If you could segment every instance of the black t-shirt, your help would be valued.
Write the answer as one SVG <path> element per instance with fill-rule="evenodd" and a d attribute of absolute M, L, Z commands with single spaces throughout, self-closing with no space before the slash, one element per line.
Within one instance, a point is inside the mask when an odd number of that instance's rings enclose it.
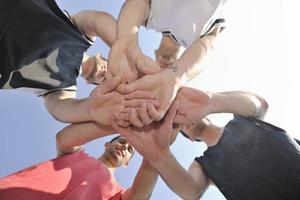
<path fill-rule="evenodd" d="M 227 199 L 232 200 L 300 200 L 300 147 L 293 138 L 290 137 L 284 130 L 262 121 L 250 118 L 246 118 L 239 116 L 235 116 L 235 118 L 227 124 L 220 140 L 215 146 L 209 147 L 202 157 L 196 158 L 196 161 L 200 164 L 204 171 L 208 176 L 216 185 Z"/>
<path fill-rule="evenodd" d="M 0 0 L 0 88 L 7 89 L 25 88 L 31 90 L 38 95 L 57 90 L 76 90 L 76 79 L 78 75 L 84 52 L 88 49 L 91 44 L 85 36 L 74 26 L 70 20 L 59 8 L 54 0 Z"/>

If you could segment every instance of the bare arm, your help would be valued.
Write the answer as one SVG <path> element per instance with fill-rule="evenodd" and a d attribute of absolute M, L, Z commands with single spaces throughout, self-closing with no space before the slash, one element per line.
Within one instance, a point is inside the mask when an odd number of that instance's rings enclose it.
<path fill-rule="evenodd" d="M 214 30 L 210 35 L 207 35 L 196 40 L 191 46 L 187 48 L 181 56 L 175 63 L 172 68 L 176 68 L 177 72 L 176 77 L 180 79 L 182 83 L 183 84 L 192 79 L 202 71 L 203 71 L 203 63 L 208 54 L 213 50 L 219 34 L 220 28 L 216 28 L 215 32 Z"/>
<path fill-rule="evenodd" d="M 160 71 L 160 67 L 150 58 L 144 55 L 138 44 L 138 35 L 139 27 L 145 22 L 148 17 L 149 13 L 150 0 L 127 0 L 124 4 L 120 12 L 117 25 L 117 35 L 116 40 L 112 46 L 109 55 L 108 59 L 108 63 L 109 77 L 114 76 L 120 76 L 123 82 L 129 83 L 134 81 L 139 78 L 143 74 L 147 74 L 156 73 Z"/>
<path fill-rule="evenodd" d="M 261 118 L 263 118 L 267 111 L 268 107 L 267 101 L 261 97 L 255 94 L 250 92 L 240 91 L 230 91 L 228 92 L 212 93 L 211 100 L 210 113 L 232 113 L 237 114 L 248 117 Z"/>
<path fill-rule="evenodd" d="M 178 93 L 176 99 L 181 102 L 174 122 L 184 124 L 197 123 L 203 118 L 209 114 L 216 113 L 230 113 L 237 114 L 248 117 L 263 118 L 268 109 L 268 105 L 265 99 L 255 94 L 250 92 L 240 91 L 233 91 L 213 93 L 211 92 L 206 92 L 199 90 L 186 87 L 182 87 Z"/>
<path fill-rule="evenodd" d="M 135 178 L 131 188 L 130 188 L 123 194 L 122 199 L 127 200 L 146 200 L 150 199 L 152 192 L 157 181 L 158 176 L 158 172 L 150 165 L 148 161 L 144 159 L 141 165 Z"/>
<path fill-rule="evenodd" d="M 173 155 L 170 151 L 166 151 L 155 161 L 150 162 L 159 172 L 162 177 L 169 187 L 178 195 L 182 198 L 188 200 L 192 200 L 199 199 L 202 194 L 206 189 L 208 185 L 208 179 L 201 169 L 199 164 L 193 163 L 190 167 L 189 172 L 181 166 Z"/>
<path fill-rule="evenodd" d="M 110 47 L 111 47 L 116 38 L 117 27 L 117 23 L 113 16 L 107 13 L 98 11 L 82 11 L 71 17 L 82 32 L 89 36 L 93 37 L 98 36 Z"/>
<path fill-rule="evenodd" d="M 72 153 L 80 148 L 80 146 L 86 143 L 95 139 L 103 137 L 109 135 L 113 133 L 113 129 L 112 128 L 107 126 L 103 126 L 99 124 L 91 122 L 86 122 L 88 123 L 83 123 L 73 124 L 66 127 L 59 132 L 56 136 L 56 143 L 58 154 L 58 155 L 69 154 L 67 153 Z"/>
<path fill-rule="evenodd" d="M 137 42 L 137 36 L 139 28 L 142 24 L 144 24 L 147 19 L 149 15 L 150 0 L 127 0 L 123 5 L 119 15 L 117 29 L 118 29 L 117 34 L 117 39 L 124 39 L 128 41 L 132 41 Z"/>
<path fill-rule="evenodd" d="M 49 112 L 53 117 L 59 121 L 72 123 L 90 121 L 91 119 L 88 112 L 88 99 L 76 99 L 76 91 L 57 91 L 51 93 L 44 96 L 44 102 Z"/>

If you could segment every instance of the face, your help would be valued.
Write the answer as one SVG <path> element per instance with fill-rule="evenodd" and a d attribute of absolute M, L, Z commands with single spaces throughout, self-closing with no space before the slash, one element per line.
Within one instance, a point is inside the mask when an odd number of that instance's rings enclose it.
<path fill-rule="evenodd" d="M 82 70 L 82 76 L 86 79 L 87 83 L 91 84 L 92 83 L 98 85 L 102 83 L 105 79 L 107 74 L 107 63 L 106 59 L 105 59 L 98 54 L 96 56 L 92 57 L 83 65 Z"/>
<path fill-rule="evenodd" d="M 116 167 L 123 166 L 127 166 L 129 161 L 133 155 L 135 150 L 133 146 L 127 142 L 127 141 L 124 137 L 120 136 L 115 140 L 109 143 L 109 142 L 105 144 L 106 146 L 106 150 L 105 150 L 110 157 L 111 157 L 113 163 L 114 162 L 116 166 Z"/>

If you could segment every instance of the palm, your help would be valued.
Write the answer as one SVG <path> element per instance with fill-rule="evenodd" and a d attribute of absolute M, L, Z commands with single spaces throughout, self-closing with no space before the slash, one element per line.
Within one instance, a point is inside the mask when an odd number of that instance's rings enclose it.
<path fill-rule="evenodd" d="M 160 104 L 160 105 L 156 113 L 149 114 L 152 121 L 154 120 L 158 121 L 162 119 L 164 117 L 176 95 L 178 88 L 176 82 L 172 76 L 171 71 L 169 70 L 165 70 L 159 73 L 147 75 L 136 81 L 131 84 L 127 85 L 124 84 L 119 86 L 117 89 L 123 93 L 128 93 L 132 92 L 136 90 L 145 90 L 153 93 L 157 101 L 158 100 Z M 126 96 L 126 99 L 132 99 L 132 96 L 130 94 Z"/>
<path fill-rule="evenodd" d="M 136 69 L 134 64 L 129 58 L 127 51 L 123 48 L 119 48 L 119 44 L 114 44 L 111 49 L 109 53 L 108 62 L 108 69 L 109 75 L 114 76 L 112 77 L 117 76 L 121 77 L 123 83 L 124 82 L 130 83 L 138 78 L 138 73 Z"/>
<path fill-rule="evenodd" d="M 143 54 L 141 50 L 138 46 L 130 44 L 125 44 L 121 42 L 117 41 L 113 45 L 110 51 L 108 59 L 108 65 L 109 75 L 113 77 L 116 76 L 120 76 L 123 83 L 131 83 L 136 80 L 140 77 L 146 74 L 151 74 L 160 72 L 160 67 L 151 59 Z"/>
<path fill-rule="evenodd" d="M 91 93 L 90 98 L 90 109 L 89 107 L 90 112 L 89 113 L 92 119 L 97 122 L 103 125 L 110 125 L 110 121 L 111 115 L 117 115 L 117 114 L 120 110 L 124 108 L 124 104 L 123 106 L 122 102 L 124 99 L 122 95 L 114 91 L 106 94 L 104 94 L 100 91 L 98 87 Z"/>
<path fill-rule="evenodd" d="M 186 87 L 180 89 L 176 98 L 179 102 L 180 106 L 178 108 L 177 117 L 176 115 L 175 121 L 176 123 L 185 124 L 191 124 L 196 122 L 200 120 L 208 114 L 207 109 L 208 111 L 209 102 L 210 98 L 209 94 L 202 91 Z"/>
<path fill-rule="evenodd" d="M 142 128 L 138 128 L 131 126 L 127 128 L 123 128 L 114 123 L 112 125 L 115 130 L 126 137 L 129 142 L 134 146 L 139 153 L 149 160 L 156 160 L 159 155 L 164 152 L 168 150 L 171 142 L 172 126 L 176 112 L 178 104 L 179 103 L 175 102 L 169 111 L 164 120 L 160 122 L 156 122 L 152 124 Z"/>

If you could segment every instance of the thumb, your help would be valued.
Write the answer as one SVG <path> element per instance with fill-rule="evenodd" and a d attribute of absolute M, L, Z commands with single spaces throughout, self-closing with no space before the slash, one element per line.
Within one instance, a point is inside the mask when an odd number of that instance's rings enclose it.
<path fill-rule="evenodd" d="M 154 61 L 150 58 L 146 56 L 142 56 L 144 57 L 142 59 L 138 59 L 136 63 L 136 67 L 139 72 L 145 75 L 148 74 L 152 74 L 159 73 L 161 70 L 160 66 Z"/>
<path fill-rule="evenodd" d="M 118 76 L 114 77 L 113 79 L 104 81 L 104 83 L 99 86 L 97 87 L 99 87 L 98 92 L 99 90 L 101 94 L 105 94 L 110 92 L 116 89 L 119 84 L 120 84 L 121 80 Z"/>
<path fill-rule="evenodd" d="M 129 84 L 124 84 L 124 83 L 119 85 L 117 88 L 117 91 L 123 94 L 127 94 L 135 91 L 136 90 L 143 90 L 143 89 L 142 85 L 143 87 L 142 81 L 143 80 L 139 79 L 137 80 L 136 80 L 133 82 Z"/>
<path fill-rule="evenodd" d="M 176 115 L 177 110 L 179 103 L 176 99 L 172 104 L 165 118 L 164 124 L 168 126 L 169 125 L 171 125 L 171 127 L 173 123 Z"/>

